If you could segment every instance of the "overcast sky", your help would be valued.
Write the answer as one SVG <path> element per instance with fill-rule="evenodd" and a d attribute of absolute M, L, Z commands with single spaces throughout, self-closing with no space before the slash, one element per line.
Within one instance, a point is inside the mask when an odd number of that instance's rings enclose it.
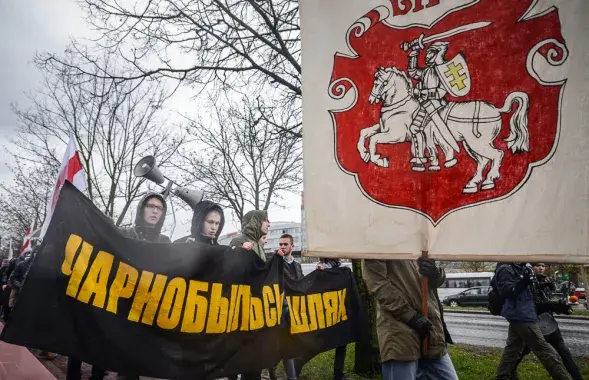
<path fill-rule="evenodd" d="M 0 0 L 0 141 L 2 145 L 8 144 L 8 140 L 15 131 L 16 119 L 10 109 L 10 103 L 17 103 L 21 106 L 26 106 L 25 92 L 38 86 L 40 77 L 31 61 L 35 51 L 62 52 L 72 36 L 79 40 L 89 36 L 90 32 L 81 16 L 81 12 L 74 0 L 28 0 L 22 1 Z M 284 209 L 274 208 L 269 211 L 271 221 L 300 221 L 300 195 L 286 196 Z M 188 234 L 190 227 L 190 216 L 187 212 L 176 214 L 177 223 L 173 236 L 178 237 Z M 6 167 L 9 159 L 3 152 L 0 156 L 0 181 L 5 182 L 12 180 L 10 173 Z M 174 112 L 184 113 L 182 109 L 189 101 L 179 99 L 167 105 Z M 238 224 L 229 220 L 223 233 L 232 232 Z"/>

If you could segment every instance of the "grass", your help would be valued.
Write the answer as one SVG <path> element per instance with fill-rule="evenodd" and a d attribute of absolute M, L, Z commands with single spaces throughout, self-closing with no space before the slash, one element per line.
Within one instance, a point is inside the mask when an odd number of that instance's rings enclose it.
<path fill-rule="evenodd" d="M 481 311 L 488 312 L 488 309 L 485 307 L 462 307 L 460 306 L 456 307 L 448 306 L 444 306 L 444 310 L 461 311 Z M 589 310 L 585 309 L 573 309 L 573 311 L 572 315 L 575 316 L 588 316 L 589 318 Z"/>
<path fill-rule="evenodd" d="M 496 370 L 502 353 L 501 349 L 488 348 L 460 345 L 454 345 L 449 348 L 451 357 L 460 380 L 491 380 L 495 378 Z M 333 367 L 334 351 L 329 351 L 317 356 L 303 368 L 303 375 L 309 380 L 331 380 L 333 376 Z M 533 355 L 528 355 L 518 368 L 520 380 L 549 380 L 550 377 L 543 367 Z M 380 376 L 369 378 L 363 377 L 353 374 L 354 356 L 354 344 L 349 344 L 347 352 L 345 366 L 347 378 L 351 380 L 370 380 L 381 379 Z M 589 379 L 589 358 L 577 358 L 577 363 L 582 369 L 583 378 Z"/>

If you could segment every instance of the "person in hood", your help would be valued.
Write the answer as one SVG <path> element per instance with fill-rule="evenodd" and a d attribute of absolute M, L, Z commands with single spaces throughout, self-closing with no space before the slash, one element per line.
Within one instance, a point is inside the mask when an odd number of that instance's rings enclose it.
<path fill-rule="evenodd" d="M 265 262 L 266 258 L 263 246 L 259 242 L 261 237 L 266 234 L 267 234 L 270 226 L 267 211 L 263 210 L 253 210 L 247 213 L 246 213 L 242 220 L 242 225 L 241 234 L 235 237 L 230 243 L 230 247 L 242 247 L 247 249 L 251 249 Z"/>
<path fill-rule="evenodd" d="M 212 245 L 218 245 L 218 239 L 221 233 L 225 223 L 224 212 L 220 205 L 208 200 L 203 200 L 195 206 L 192 220 L 191 235 L 179 239 L 173 242 L 176 243 L 182 243 L 199 242 Z"/>
<path fill-rule="evenodd" d="M 166 201 L 162 195 L 157 193 L 147 193 L 140 201 L 138 205 L 134 226 L 129 228 L 123 228 L 121 231 L 125 237 L 141 240 L 157 243 L 171 243 L 171 239 L 167 236 L 160 233 L 164 222 L 167 209 Z"/>
<path fill-rule="evenodd" d="M 122 234 L 129 238 L 146 241 L 154 243 L 172 243 L 168 236 L 161 234 L 161 230 L 164 222 L 167 209 L 165 198 L 160 193 L 147 193 L 140 201 L 138 205 L 134 226 L 130 228 L 125 228 L 121 229 Z M 139 376 L 134 374 L 118 374 L 117 380 L 139 380 Z M 78 361 L 74 361 L 73 367 L 75 367 L 75 374 L 78 375 Z"/>

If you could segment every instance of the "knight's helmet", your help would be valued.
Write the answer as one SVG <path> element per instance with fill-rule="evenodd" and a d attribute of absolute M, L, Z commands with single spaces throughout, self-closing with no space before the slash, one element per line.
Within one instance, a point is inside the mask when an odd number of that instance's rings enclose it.
<path fill-rule="evenodd" d="M 428 48 L 426 52 L 426 64 L 430 65 L 434 64 L 438 65 L 446 62 L 445 55 L 448 49 L 449 42 L 433 42 Z"/>

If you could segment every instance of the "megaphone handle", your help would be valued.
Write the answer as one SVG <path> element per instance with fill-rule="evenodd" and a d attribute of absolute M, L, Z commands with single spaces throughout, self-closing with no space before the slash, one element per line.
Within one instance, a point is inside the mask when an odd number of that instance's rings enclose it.
<path fill-rule="evenodd" d="M 163 193 L 163 198 L 166 199 L 169 195 L 171 190 L 172 184 L 173 186 L 173 181 L 169 180 L 168 179 L 168 183 L 166 187 L 166 188 Z"/>

